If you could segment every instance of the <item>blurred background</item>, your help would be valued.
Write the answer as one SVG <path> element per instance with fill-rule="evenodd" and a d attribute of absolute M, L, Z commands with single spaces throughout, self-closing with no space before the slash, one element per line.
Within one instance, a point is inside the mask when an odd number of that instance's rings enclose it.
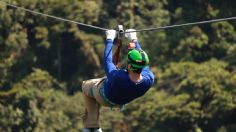
<path fill-rule="evenodd" d="M 81 82 L 85 80 L 105 76 L 102 64 L 105 35 L 103 31 L 88 28 L 38 15 L 33 15 L 24 11 L 10 7 L 0 2 L 0 132 L 77 132 L 81 130 L 83 113 L 85 108 L 81 92 Z M 101 113 L 101 123 L 105 132 L 236 132 L 236 29 L 236 20 L 199 25 L 179 27 L 170 29 L 137 33 L 142 47 L 149 55 L 151 68 L 156 77 L 155 84 L 144 96 L 128 104 L 124 112 L 112 111 L 108 108 L 102 108 Z M 114 0 L 12 0 L 9 3 L 40 12 L 88 24 L 110 29 L 115 29 L 119 23 L 126 28 L 140 29 L 207 20 L 236 16 L 236 1 L 232 0 L 131 0 L 124 1 Z M 127 41 L 125 39 L 121 58 L 125 59 Z"/>

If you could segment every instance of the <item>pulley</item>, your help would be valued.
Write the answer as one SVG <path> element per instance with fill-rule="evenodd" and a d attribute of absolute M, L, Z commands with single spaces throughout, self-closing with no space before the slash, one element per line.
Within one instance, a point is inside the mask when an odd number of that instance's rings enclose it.
<path fill-rule="evenodd" d="M 124 36 L 125 31 L 124 30 L 123 25 L 118 25 L 117 32 L 117 37 L 118 39 L 122 39 Z"/>

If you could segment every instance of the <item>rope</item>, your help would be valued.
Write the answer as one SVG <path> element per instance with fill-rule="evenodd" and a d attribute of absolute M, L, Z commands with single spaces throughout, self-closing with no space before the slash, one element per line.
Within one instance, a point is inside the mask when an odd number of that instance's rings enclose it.
<path fill-rule="evenodd" d="M 11 4 L 8 3 L 4 1 L 0 0 L 0 4 L 1 3 L 10 7 L 25 11 L 29 13 L 39 15 L 44 16 L 55 19 L 61 21 L 72 23 L 82 26 L 88 27 L 91 28 L 100 30 L 104 31 L 108 30 L 108 29 L 100 27 L 95 26 L 82 23 L 71 20 L 70 20 L 63 18 L 47 14 L 35 11 L 25 8 Z"/>
<path fill-rule="evenodd" d="M 189 23 L 180 24 L 165 26 L 153 28 L 139 29 L 140 30 L 125 32 L 127 33 L 131 32 L 135 32 L 150 31 L 162 29 L 168 29 L 173 28 L 186 26 L 197 25 L 211 23 L 223 21 L 236 20 L 236 17 L 229 17 L 227 18 L 215 19 L 204 21 L 195 22 Z"/>
<path fill-rule="evenodd" d="M 7 2 L 0 0 L 0 3 L 7 5 L 7 6 L 22 10 L 32 14 L 40 15 L 55 19 L 61 21 L 68 22 L 83 26 L 87 27 L 104 31 L 108 30 L 108 29 L 96 26 L 86 24 L 63 18 L 47 14 L 35 11 L 22 7 L 7 3 Z M 152 31 L 157 30 L 164 29 L 168 29 L 173 28 L 186 26 L 197 25 L 211 23 L 223 21 L 235 20 L 236 18 L 236 17 L 229 17 L 227 18 L 215 19 L 204 21 L 195 22 L 189 23 L 180 24 L 165 26 L 163 26 L 152 28 L 141 29 L 134 31 L 125 32 L 125 33 L 134 32 Z"/>
<path fill-rule="evenodd" d="M 68 22 L 76 24 L 83 26 L 92 28 L 97 29 L 104 31 L 108 30 L 108 29 L 100 27 L 95 26 L 82 23 L 71 20 L 66 19 L 51 15 L 39 12 L 28 9 L 18 6 L 11 4 L 8 3 L 1 0 L 0 1 L 0 2 L 8 6 L 18 9 L 28 12 L 32 14 L 40 15 L 55 19 L 66 22 Z M 216 19 L 206 21 L 202 21 L 189 23 L 180 24 L 165 26 L 153 28 L 140 29 L 135 31 L 128 31 L 130 32 L 134 32 L 151 31 L 155 30 L 166 29 L 173 28 L 186 26 L 197 25 L 211 23 L 223 21 L 235 20 L 236 18 L 236 17 L 230 17 L 226 18 Z M 126 33 L 128 33 L 127 31 Z"/>
<path fill-rule="evenodd" d="M 122 46 L 122 39 L 118 39 L 114 42 L 117 42 L 114 44 L 118 46 L 117 47 L 115 51 L 115 54 L 114 52 L 112 59 L 113 57 L 113 62 L 116 66 L 118 69 L 119 65 L 120 53 Z"/>

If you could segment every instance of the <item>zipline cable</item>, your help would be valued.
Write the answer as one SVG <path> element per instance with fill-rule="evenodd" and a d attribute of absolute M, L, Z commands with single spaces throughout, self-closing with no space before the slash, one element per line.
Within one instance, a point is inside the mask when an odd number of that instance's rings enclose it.
<path fill-rule="evenodd" d="M 168 29 L 173 28 L 186 26 L 197 25 L 211 23 L 223 21 L 236 20 L 236 17 L 229 17 L 227 18 L 215 19 L 204 21 L 195 22 L 189 23 L 179 24 L 166 26 L 162 26 L 154 28 L 138 29 L 140 30 L 132 31 L 128 31 L 131 32 L 135 32 L 150 31 L 164 29 Z M 127 31 L 126 33 L 128 33 Z"/>
<path fill-rule="evenodd" d="M 58 20 L 62 21 L 67 22 L 73 23 L 78 25 L 87 27 L 100 30 L 104 31 L 108 30 L 108 29 L 96 26 L 86 24 L 78 22 L 71 20 L 70 20 L 63 18 L 47 14 L 35 11 L 22 7 L 7 3 L 7 2 L 0 0 L 0 3 L 4 4 L 10 7 L 25 11 L 29 13 L 39 15 L 44 16 Z"/>
<path fill-rule="evenodd" d="M 108 30 L 108 29 L 96 26 L 86 24 L 63 18 L 47 14 L 35 11 L 22 7 L 7 3 L 7 2 L 0 0 L 0 2 L 10 7 L 22 10 L 32 14 L 35 14 L 44 16 L 55 19 L 66 22 L 68 22 L 83 26 L 100 30 L 104 31 Z M 186 26 L 197 25 L 211 23 L 223 21 L 236 20 L 236 17 L 228 17 L 226 18 L 215 19 L 204 21 L 194 22 L 190 23 L 176 24 L 175 25 L 163 26 L 151 28 L 142 29 L 138 29 L 134 31 L 128 31 L 131 32 L 136 32 L 151 31 L 163 29 L 168 29 L 173 28 Z M 127 33 L 129 32 L 125 32 L 123 33 Z"/>

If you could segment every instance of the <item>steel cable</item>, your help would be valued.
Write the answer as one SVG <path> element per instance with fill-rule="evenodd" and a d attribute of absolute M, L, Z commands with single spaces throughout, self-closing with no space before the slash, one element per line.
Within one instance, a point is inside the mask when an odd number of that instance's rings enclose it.
<path fill-rule="evenodd" d="M 153 28 L 139 29 L 135 31 L 128 31 L 131 32 L 135 32 L 150 31 L 164 29 L 168 29 L 173 28 L 186 26 L 197 25 L 211 23 L 223 21 L 236 20 L 236 17 L 229 17 L 227 18 L 215 19 L 204 21 L 195 22 L 189 23 L 179 24 L 166 26 L 162 26 Z M 127 31 L 126 33 L 128 33 Z"/>
<path fill-rule="evenodd" d="M 83 26 L 87 27 L 104 31 L 108 30 L 108 29 L 96 26 L 86 24 L 71 20 L 70 20 L 63 18 L 47 14 L 35 11 L 22 7 L 14 5 L 4 1 L 0 0 L 0 2 L 10 7 L 22 10 L 32 14 L 35 14 L 44 16 L 58 20 L 66 22 L 68 22 Z M 228 17 L 226 18 L 215 19 L 204 21 L 194 22 L 190 23 L 176 24 L 175 25 L 163 26 L 151 28 L 140 29 L 133 31 L 126 32 L 124 33 L 135 32 L 152 31 L 157 30 L 164 29 L 168 29 L 173 28 L 186 26 L 197 25 L 211 23 L 223 21 L 236 20 L 236 17 Z"/>
<path fill-rule="evenodd" d="M 10 7 L 25 11 L 29 13 L 39 15 L 44 16 L 58 20 L 62 21 L 67 22 L 73 23 L 78 25 L 87 27 L 100 30 L 104 31 L 108 30 L 108 29 L 96 26 L 86 24 L 71 20 L 55 16 L 39 12 L 35 11 L 25 8 L 11 4 L 8 3 L 4 1 L 0 0 L 0 2 Z"/>

